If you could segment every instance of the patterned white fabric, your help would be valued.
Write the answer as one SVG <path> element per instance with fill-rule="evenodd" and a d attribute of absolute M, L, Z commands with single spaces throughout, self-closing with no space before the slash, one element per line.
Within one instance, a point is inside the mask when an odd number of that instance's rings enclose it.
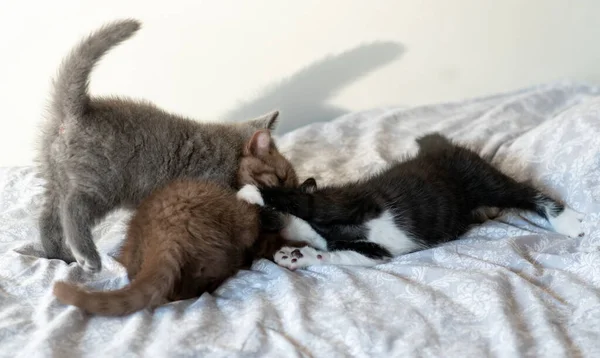
<path fill-rule="evenodd" d="M 383 108 L 348 115 L 328 123 L 312 125 L 280 137 L 280 147 L 297 166 L 301 175 L 314 175 L 320 183 L 338 182 L 362 176 L 384 167 L 389 161 L 416 149 L 414 137 L 435 130 L 469 143 L 492 159 L 500 168 L 523 179 L 528 178 L 585 214 L 585 238 L 571 239 L 550 232 L 546 223 L 533 215 L 508 213 L 469 232 L 463 240 L 404 256 L 374 268 L 320 266 L 291 272 L 263 259 L 255 263 L 251 271 L 241 272 L 211 295 L 160 307 L 152 313 L 145 310 L 123 318 L 90 317 L 56 302 L 51 292 L 52 282 L 59 279 L 85 283 L 99 289 L 114 289 L 127 283 L 124 269 L 111 258 L 122 239 L 128 213 L 116 212 L 95 230 L 105 269 L 101 274 L 87 275 L 77 266 L 42 258 L 36 223 L 41 180 L 35 177 L 31 168 L 5 168 L 0 171 L 0 356 L 13 357 L 143 356 L 194 357 L 301 357 L 390 357 L 575 356 L 600 357 L 600 233 L 598 226 L 600 212 L 600 89 L 583 85 L 555 84 L 461 103 L 425 106 L 411 109 Z"/>

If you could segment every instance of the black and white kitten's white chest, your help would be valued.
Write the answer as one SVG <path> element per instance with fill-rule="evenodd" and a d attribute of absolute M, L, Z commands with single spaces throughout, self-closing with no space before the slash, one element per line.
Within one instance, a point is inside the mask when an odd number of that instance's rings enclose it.
<path fill-rule="evenodd" d="M 391 210 L 383 210 L 371 218 L 345 225 L 337 224 L 328 226 L 305 221 L 295 216 L 289 216 L 287 224 L 282 233 L 283 237 L 298 241 L 307 241 L 314 247 L 322 250 L 333 251 L 352 250 L 361 252 L 365 256 L 376 259 L 395 256 L 425 248 L 418 238 L 408 232 L 402 225 L 403 219 L 399 217 Z"/>

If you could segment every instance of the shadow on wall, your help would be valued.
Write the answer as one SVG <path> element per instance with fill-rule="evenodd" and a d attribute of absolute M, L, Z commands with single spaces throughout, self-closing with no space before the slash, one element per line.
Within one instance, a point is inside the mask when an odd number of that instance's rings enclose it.
<path fill-rule="evenodd" d="M 404 52 L 404 48 L 401 44 L 390 42 L 375 42 L 366 44 L 340 54 L 327 57 L 308 66 L 279 83 L 267 89 L 257 98 L 241 104 L 236 108 L 229 111 L 223 116 L 225 120 L 240 121 L 256 117 L 270 111 L 277 109 L 281 112 L 282 120 L 276 132 L 282 134 L 311 123 L 331 120 L 350 111 L 330 105 L 327 101 L 343 88 L 367 74 L 391 62 Z"/>

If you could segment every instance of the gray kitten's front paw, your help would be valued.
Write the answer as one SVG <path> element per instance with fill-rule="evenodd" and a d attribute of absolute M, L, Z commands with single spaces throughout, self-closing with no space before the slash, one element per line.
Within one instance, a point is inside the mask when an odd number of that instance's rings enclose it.
<path fill-rule="evenodd" d="M 85 255 L 78 251 L 73 248 L 71 248 L 74 257 L 78 264 L 87 272 L 94 273 L 102 271 L 102 263 L 101 258 L 97 251 L 91 252 Z"/>

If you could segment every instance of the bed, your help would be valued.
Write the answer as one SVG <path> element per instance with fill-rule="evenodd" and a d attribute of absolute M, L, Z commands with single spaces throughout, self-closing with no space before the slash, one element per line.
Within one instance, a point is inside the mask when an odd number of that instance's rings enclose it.
<path fill-rule="evenodd" d="M 333 183 L 356 178 L 386 166 L 391 160 L 416 150 L 415 137 L 436 130 L 454 139 L 469 143 L 505 172 L 523 180 L 529 180 L 587 215 L 583 221 L 586 237 L 574 239 L 555 234 L 543 220 L 526 213 L 508 212 L 469 231 L 462 239 L 431 249 L 406 255 L 372 268 L 319 266 L 291 272 L 266 260 L 256 261 L 250 270 L 240 272 L 211 295 L 165 305 L 152 312 L 142 311 L 123 318 L 90 317 L 75 308 L 60 305 L 50 292 L 54 280 L 78 281 L 98 289 L 115 289 L 127 283 L 125 270 L 112 257 L 118 248 L 130 213 L 117 210 L 93 231 L 103 257 L 104 271 L 95 275 L 85 273 L 76 265 L 43 258 L 36 222 L 42 182 L 30 167 L 0 168 L 0 356 L 13 357 L 259 357 L 518 357 L 600 357 L 600 198 L 600 88 L 576 83 L 556 83 L 462 102 L 406 108 L 388 107 L 349 114 L 327 123 L 315 123 L 279 137 L 279 147 L 297 167 L 300 176 L 314 175 L 319 183 Z"/>

